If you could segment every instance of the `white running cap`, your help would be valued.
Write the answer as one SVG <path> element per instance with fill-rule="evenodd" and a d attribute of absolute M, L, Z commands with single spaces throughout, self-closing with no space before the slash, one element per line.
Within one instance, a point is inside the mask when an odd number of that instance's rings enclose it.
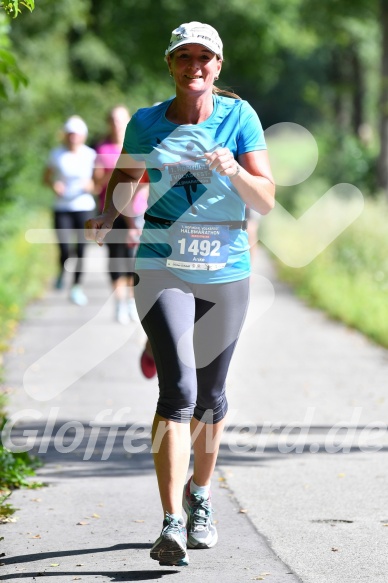
<path fill-rule="evenodd" d="M 77 116 L 73 116 L 68 119 L 64 125 L 63 130 L 66 133 L 73 133 L 82 135 L 86 137 L 88 133 L 88 129 L 86 124 L 81 117 Z"/>
<path fill-rule="evenodd" d="M 182 24 L 179 27 L 172 31 L 172 33 L 169 45 L 165 53 L 166 56 L 183 45 L 191 43 L 200 44 L 204 46 L 217 55 L 221 60 L 223 57 L 223 44 L 216 30 L 210 25 L 195 21 Z"/>

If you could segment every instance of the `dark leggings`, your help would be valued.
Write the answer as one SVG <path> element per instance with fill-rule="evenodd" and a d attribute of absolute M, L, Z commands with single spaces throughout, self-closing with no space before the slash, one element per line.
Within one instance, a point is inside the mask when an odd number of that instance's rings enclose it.
<path fill-rule="evenodd" d="M 225 417 L 227 410 L 227 401 L 225 393 L 225 382 L 229 366 L 246 314 L 249 298 L 249 278 L 234 282 L 219 284 L 193 284 L 183 281 L 170 272 L 149 269 L 138 272 L 140 280 L 135 289 L 136 304 L 143 327 L 150 341 L 157 368 L 160 392 L 157 407 L 157 413 L 164 418 L 180 422 L 190 422 L 192 416 L 206 423 L 217 423 Z"/>
<path fill-rule="evenodd" d="M 85 221 L 91 217 L 93 211 L 54 211 L 54 223 L 57 234 L 60 252 L 59 257 L 60 269 L 64 272 L 64 265 L 66 261 L 70 256 L 70 251 L 73 239 L 73 231 L 76 230 L 76 244 L 75 248 L 77 260 L 76 270 L 74 274 L 74 284 L 79 283 L 82 271 L 82 261 L 85 247 L 84 228 Z"/>
<path fill-rule="evenodd" d="M 128 246 L 127 242 L 128 226 L 123 216 L 119 215 L 114 222 L 112 230 L 105 237 L 104 242 L 107 244 L 109 257 L 109 274 L 112 282 L 113 282 L 122 277 L 135 277 L 135 282 L 137 277 L 133 271 L 134 267 L 136 248 Z"/>

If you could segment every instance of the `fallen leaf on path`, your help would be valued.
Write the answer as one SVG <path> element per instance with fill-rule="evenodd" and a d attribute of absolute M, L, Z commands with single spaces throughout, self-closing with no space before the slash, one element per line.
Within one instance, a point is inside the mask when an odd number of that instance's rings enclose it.
<path fill-rule="evenodd" d="M 34 498 L 30 500 L 36 502 L 40 502 L 43 500 L 40 498 Z"/>
<path fill-rule="evenodd" d="M 247 509 L 241 508 L 240 510 L 239 508 L 239 513 L 246 513 L 249 511 Z"/>
<path fill-rule="evenodd" d="M 49 565 L 52 567 L 57 567 L 61 565 L 57 563 L 53 563 Z"/>
<path fill-rule="evenodd" d="M 78 525 L 88 525 L 90 524 L 86 521 L 81 521 L 76 524 Z"/>
<path fill-rule="evenodd" d="M 146 521 L 139 519 L 134 520 L 135 523 L 143 523 Z"/>
<path fill-rule="evenodd" d="M 219 477 L 218 480 L 220 482 L 224 482 L 227 480 L 223 477 Z"/>
<path fill-rule="evenodd" d="M 347 475 L 344 473 L 339 473 L 338 476 L 338 478 L 343 478 Z"/>
<path fill-rule="evenodd" d="M 71 580 L 80 580 L 83 578 L 79 577 L 75 577 Z"/>
<path fill-rule="evenodd" d="M 334 552 L 337 552 L 339 549 L 335 547 L 333 547 L 330 549 Z"/>
<path fill-rule="evenodd" d="M 94 518 L 99 519 L 100 517 L 101 516 L 96 513 L 93 513 L 91 517 Z"/>
<path fill-rule="evenodd" d="M 79 567 L 84 566 L 84 564 L 78 564 L 75 566 Z"/>
<path fill-rule="evenodd" d="M 38 534 L 31 537 L 34 539 L 40 539 L 41 537 L 42 536 Z"/>

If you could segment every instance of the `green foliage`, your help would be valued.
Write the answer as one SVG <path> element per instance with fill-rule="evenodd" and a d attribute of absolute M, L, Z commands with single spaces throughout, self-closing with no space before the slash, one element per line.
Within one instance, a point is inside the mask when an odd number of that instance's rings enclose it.
<path fill-rule="evenodd" d="M 14 91 L 18 90 L 22 84 L 27 85 L 27 78 L 19 67 L 15 58 L 12 53 L 5 49 L 0 49 L 0 97 L 7 98 L 8 94 L 8 86 L 10 83 Z"/>
<path fill-rule="evenodd" d="M 9 87 L 11 86 L 17 92 L 21 85 L 27 85 L 27 77 L 19 66 L 15 57 L 9 47 L 9 28 L 6 15 L 16 18 L 21 11 L 20 6 L 26 7 L 30 12 L 34 9 L 34 0 L 6 0 L 0 2 L 0 10 L 3 9 L 5 13 L 0 13 L 0 98 L 7 99 L 9 95 Z"/>
<path fill-rule="evenodd" d="M 18 510 L 10 504 L 6 503 L 6 501 L 9 497 L 11 495 L 11 491 L 6 491 L 0 494 L 0 523 L 10 522 L 10 517 Z M 5 539 L 4 537 L 0 537 L 0 541 Z"/>
<path fill-rule="evenodd" d="M 49 245 L 34 245 L 27 242 L 24 235 L 26 228 L 48 228 L 50 224 L 47 214 L 41 212 L 31 213 L 27 218 L 23 209 L 15 206 L 10 208 L 7 212 L 0 216 L 0 252 L 2 259 L 0 266 L 0 351 L 7 347 L 7 341 L 14 332 L 18 322 L 23 314 L 23 310 L 27 302 L 39 296 L 44 290 L 49 277 L 53 275 L 55 268 L 55 259 L 53 247 Z"/>
<path fill-rule="evenodd" d="M 0 523 L 9 522 L 10 518 L 18 509 L 7 501 L 11 495 L 13 490 L 21 488 L 35 489 L 43 486 L 45 484 L 38 482 L 33 482 L 28 479 L 35 475 L 35 470 L 42 465 L 41 461 L 37 458 L 28 454 L 27 452 L 15 453 L 8 450 L 0 443 Z M 4 418 L 1 427 L 4 425 Z"/>
<path fill-rule="evenodd" d="M 5 13 L 10 16 L 16 18 L 21 11 L 20 5 L 26 8 L 31 12 L 34 8 L 35 3 L 34 0 L 5 0 L 0 2 L 0 9 L 4 9 Z"/>
<path fill-rule="evenodd" d="M 36 458 L 28 454 L 28 452 L 22 452 L 16 453 L 12 452 L 0 445 L 0 490 L 11 490 L 21 488 L 34 488 L 41 487 L 42 483 L 31 482 L 27 479 L 35 475 L 35 469 L 41 465 L 41 462 Z"/>
<path fill-rule="evenodd" d="M 387 201 L 380 199 L 366 201 L 362 215 L 349 227 L 322 253 L 304 268 L 294 269 L 278 262 L 278 271 L 280 276 L 295 287 L 297 293 L 311 305 L 324 309 L 332 316 L 359 330 L 383 346 L 388 347 L 388 240 L 386 228 L 386 219 L 388 208 Z M 307 203 L 304 199 L 303 206 Z"/>
<path fill-rule="evenodd" d="M 313 132 L 317 140 L 319 151 L 319 162 L 316 173 L 326 181 L 332 184 L 347 182 L 355 185 L 366 195 L 377 191 L 377 157 L 378 145 L 367 139 L 363 140 L 353 134 L 344 132 L 332 124 L 323 124 Z"/>

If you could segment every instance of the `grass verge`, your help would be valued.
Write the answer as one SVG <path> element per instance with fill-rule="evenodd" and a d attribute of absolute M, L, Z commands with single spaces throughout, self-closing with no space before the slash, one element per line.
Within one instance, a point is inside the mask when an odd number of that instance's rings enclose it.
<path fill-rule="evenodd" d="M 48 280 L 52 277 L 55 267 L 55 259 L 53 245 L 34 245 L 27 242 L 25 238 L 25 231 L 29 228 L 48 228 L 50 224 L 49 214 L 45 211 L 39 210 L 27 214 L 21 209 L 14 206 L 3 212 L 0 222 L 0 230 L 2 234 L 0 240 L 0 254 L 1 258 L 0 267 L 0 380 L 4 380 L 4 372 L 2 368 L 2 354 L 8 349 L 10 340 L 23 316 L 25 308 L 28 302 L 40 296 L 45 290 Z M 34 488 L 39 487 L 43 484 L 29 481 L 30 477 L 35 475 L 35 469 L 41 464 L 36 458 L 26 453 L 15 453 L 8 450 L 0 441 L 0 523 L 13 521 L 12 516 L 16 510 L 9 502 L 9 498 L 13 490 L 20 488 Z M 6 387 L 0 388 L 0 431 L 6 422 Z"/>
<path fill-rule="evenodd" d="M 310 305 L 323 309 L 331 316 L 360 331 L 377 343 L 388 348 L 388 238 L 386 224 L 388 213 L 388 203 L 384 198 L 378 199 L 366 199 L 363 212 L 353 223 L 307 266 L 293 269 L 276 259 L 278 274 L 281 279 L 292 285 L 298 295 Z M 293 236 L 283 230 L 282 237 Z"/>

